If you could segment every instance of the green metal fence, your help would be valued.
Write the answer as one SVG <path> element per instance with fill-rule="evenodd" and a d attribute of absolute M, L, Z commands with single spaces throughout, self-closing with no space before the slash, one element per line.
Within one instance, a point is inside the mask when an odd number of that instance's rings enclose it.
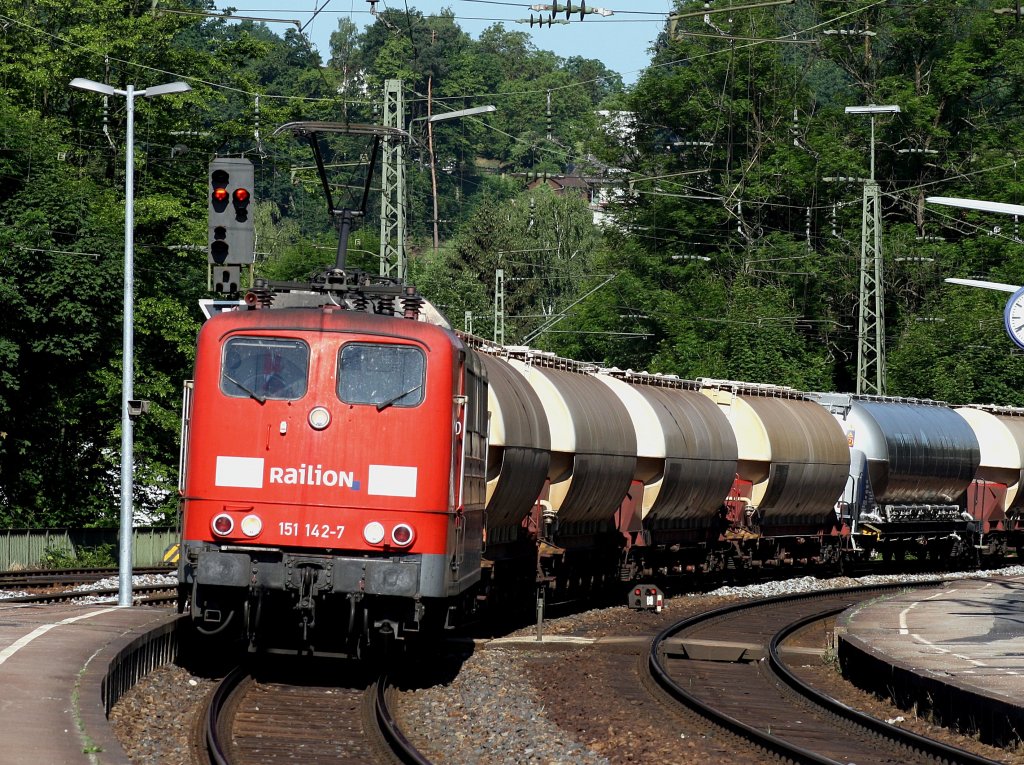
<path fill-rule="evenodd" d="M 40 567 L 47 550 L 59 551 L 76 558 L 80 552 L 108 545 L 116 559 L 119 550 L 118 530 L 113 528 L 91 529 L 16 529 L 0 530 L 0 570 Z M 133 530 L 133 567 L 150 567 L 163 565 L 165 551 L 179 540 L 179 531 L 173 528 L 138 528 Z"/>

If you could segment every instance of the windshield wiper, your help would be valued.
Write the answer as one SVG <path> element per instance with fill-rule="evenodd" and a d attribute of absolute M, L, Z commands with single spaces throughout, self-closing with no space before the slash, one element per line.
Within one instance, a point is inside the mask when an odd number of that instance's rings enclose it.
<path fill-rule="evenodd" d="M 407 390 L 389 398 L 375 405 L 378 412 L 394 404 L 401 399 L 410 394 L 418 390 L 422 387 L 422 383 Z"/>
<path fill-rule="evenodd" d="M 266 398 L 260 396 L 256 393 L 237 380 L 225 373 L 223 375 L 225 379 L 234 384 L 240 389 L 247 394 L 261 405 L 265 404 Z"/>

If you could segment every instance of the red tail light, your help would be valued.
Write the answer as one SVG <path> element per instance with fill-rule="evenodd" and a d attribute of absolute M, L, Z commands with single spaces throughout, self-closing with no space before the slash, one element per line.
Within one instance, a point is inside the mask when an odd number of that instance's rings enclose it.
<path fill-rule="evenodd" d="M 411 526 L 403 523 L 395 526 L 392 531 L 391 537 L 393 542 L 396 546 L 403 547 L 409 546 L 412 542 L 414 538 L 414 532 Z"/>
<path fill-rule="evenodd" d="M 220 536 L 225 536 L 231 533 L 234 527 L 234 521 L 228 514 L 218 514 L 212 521 L 211 525 L 214 533 Z"/>

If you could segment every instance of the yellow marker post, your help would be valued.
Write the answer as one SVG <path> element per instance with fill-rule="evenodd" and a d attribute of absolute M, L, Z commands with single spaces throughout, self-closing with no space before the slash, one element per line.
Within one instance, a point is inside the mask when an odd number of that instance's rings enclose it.
<path fill-rule="evenodd" d="M 179 543 L 173 543 L 166 548 L 163 554 L 163 562 L 175 565 L 179 562 L 180 552 L 180 547 Z"/>

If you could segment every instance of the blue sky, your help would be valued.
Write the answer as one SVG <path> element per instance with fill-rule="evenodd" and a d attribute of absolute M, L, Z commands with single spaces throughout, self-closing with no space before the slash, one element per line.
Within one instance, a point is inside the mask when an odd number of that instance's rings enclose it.
<path fill-rule="evenodd" d="M 484 28 L 501 21 L 507 29 L 528 32 L 539 49 L 550 50 L 563 57 L 577 55 L 601 60 L 611 69 L 621 74 L 627 83 L 633 83 L 649 61 L 648 49 L 665 24 L 665 16 L 673 9 L 673 0 L 587 0 L 587 6 L 603 8 L 617 12 L 609 18 L 590 15 L 581 23 L 576 15 L 572 24 L 539 28 L 515 22 L 530 17 L 532 0 L 517 3 L 494 0 L 408 0 L 408 6 L 428 15 L 447 8 L 455 13 L 459 26 L 475 39 Z M 339 17 L 349 17 L 362 27 L 372 20 L 367 0 L 275 0 L 236 0 L 232 3 L 217 0 L 217 8 L 234 7 L 239 15 L 298 20 L 306 24 L 317 7 L 325 7 L 306 28 L 314 44 L 325 58 L 329 55 L 329 35 L 336 29 Z M 407 0 L 378 0 L 377 9 L 405 9 Z M 271 24 L 272 28 L 281 35 L 287 27 L 283 24 Z"/>

